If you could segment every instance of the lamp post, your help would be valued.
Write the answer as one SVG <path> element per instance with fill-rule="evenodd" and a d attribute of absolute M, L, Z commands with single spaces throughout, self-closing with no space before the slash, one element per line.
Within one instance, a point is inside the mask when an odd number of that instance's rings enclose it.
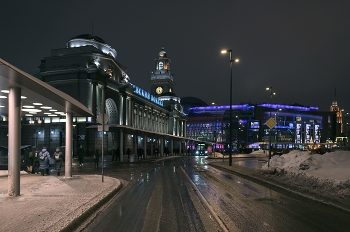
<path fill-rule="evenodd" d="M 272 140 L 271 142 L 272 138 L 271 136 L 272 132 L 272 128 L 270 128 L 269 135 L 269 154 L 268 163 L 268 167 L 270 166 L 271 152 L 271 146 Z M 274 95 L 276 95 L 276 93 L 272 92 L 272 87 L 267 87 L 266 90 L 269 91 L 270 97 L 270 106 L 269 106 L 271 109 L 272 97 Z M 269 117 L 270 119 L 271 117 L 271 110 L 270 108 Z"/>
<path fill-rule="evenodd" d="M 229 145 L 230 149 L 229 156 L 229 166 L 232 166 L 232 127 L 231 129 L 232 121 L 232 70 L 233 62 L 239 62 L 239 59 L 232 60 L 232 50 L 230 49 L 228 50 L 222 50 L 221 53 L 226 54 L 224 53 L 229 53 L 230 63 L 230 115 L 229 122 L 230 120 L 229 129 Z"/>
<path fill-rule="evenodd" d="M 218 133 L 217 122 L 217 106 L 215 102 L 212 102 L 212 105 L 215 106 L 216 106 L 216 111 L 215 118 L 216 116 L 216 121 L 214 121 L 213 134 L 213 142 L 214 140 L 213 147 L 213 151 L 211 152 L 214 152 L 214 156 L 216 157 L 216 145 Z"/>

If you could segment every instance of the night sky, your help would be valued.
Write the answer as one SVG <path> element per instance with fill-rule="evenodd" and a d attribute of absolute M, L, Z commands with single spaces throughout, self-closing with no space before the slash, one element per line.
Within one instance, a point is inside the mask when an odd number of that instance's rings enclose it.
<path fill-rule="evenodd" d="M 118 1 L 79 1 L 49 1 L 0 1 L 1 40 L 0 49 L 0 57 L 6 61 L 31 74 L 38 74 L 40 60 L 51 55 L 51 49 L 64 48 L 69 39 L 81 34 L 93 34 L 103 39 L 118 52 L 117 60 L 126 67 L 132 83 L 148 91 L 150 90 L 150 72 L 154 70 L 154 60 L 163 46 L 171 61 L 171 71 L 174 75 L 175 86 L 174 93 L 181 97 L 193 96 L 201 99 L 208 103 L 229 104 L 229 87 L 230 75 L 229 56 L 219 53 L 223 49 L 232 49 L 234 58 L 239 58 L 241 62 L 233 65 L 233 103 L 261 103 L 270 101 L 269 92 L 264 89 L 271 86 L 276 94 L 272 99 L 272 103 L 300 104 L 310 106 L 317 106 L 328 112 L 336 90 L 336 99 L 340 107 L 350 111 L 350 1 L 323 0 L 312 1 L 308 0 L 296 1 L 273 0 L 265 1 L 261 0 L 175 1 L 166 0 L 138 1 L 134 0 Z"/>

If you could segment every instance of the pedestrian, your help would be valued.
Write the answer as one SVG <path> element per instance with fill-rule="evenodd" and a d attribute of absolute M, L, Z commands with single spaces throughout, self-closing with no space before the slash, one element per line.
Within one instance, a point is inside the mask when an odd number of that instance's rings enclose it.
<path fill-rule="evenodd" d="M 119 146 L 116 150 L 116 161 L 119 161 L 120 153 L 120 151 Z"/>
<path fill-rule="evenodd" d="M 34 162 L 34 152 L 33 152 L 31 147 L 27 147 L 29 148 L 26 148 L 25 153 L 25 160 L 27 168 L 27 173 L 29 174 L 33 174 L 34 170 L 33 168 Z"/>
<path fill-rule="evenodd" d="M 100 156 L 99 149 L 96 149 L 94 156 L 93 156 L 95 164 L 95 168 L 98 168 L 99 166 L 99 160 Z"/>
<path fill-rule="evenodd" d="M 112 161 L 114 161 L 116 157 L 116 151 L 113 147 L 112 152 Z"/>
<path fill-rule="evenodd" d="M 131 151 L 129 147 L 126 152 L 127 156 L 128 156 L 128 160 L 130 160 L 130 157 Z"/>
<path fill-rule="evenodd" d="M 63 153 L 61 152 L 59 147 L 57 147 L 55 153 L 54 152 L 53 156 L 55 160 L 55 169 L 58 177 L 59 175 L 60 177 L 60 173 L 61 169 L 64 159 Z"/>
<path fill-rule="evenodd" d="M 49 170 L 49 159 L 50 155 L 46 148 L 47 147 L 43 147 L 42 151 L 40 152 L 38 156 L 39 164 L 39 169 L 41 173 L 42 176 L 44 176 L 45 171 L 47 175 L 50 175 Z"/>
<path fill-rule="evenodd" d="M 83 166 L 84 160 L 85 151 L 84 150 L 82 145 L 81 144 L 78 150 L 78 154 L 79 166 Z"/>

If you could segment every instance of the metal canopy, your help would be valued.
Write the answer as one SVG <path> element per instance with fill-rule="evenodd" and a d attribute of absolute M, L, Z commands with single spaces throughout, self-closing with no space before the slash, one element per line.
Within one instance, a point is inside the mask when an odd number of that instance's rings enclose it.
<path fill-rule="evenodd" d="M 92 112 L 85 106 L 78 101 L 67 94 L 30 75 L 10 64 L 0 58 L 0 114 L 8 117 L 8 93 L 5 92 L 11 88 L 21 88 L 21 95 L 22 107 L 21 116 L 31 116 L 35 117 L 50 116 L 59 116 L 65 116 L 65 113 L 71 113 L 75 116 L 82 116 L 86 117 L 93 116 Z M 42 103 L 40 104 L 34 104 L 32 103 Z"/>

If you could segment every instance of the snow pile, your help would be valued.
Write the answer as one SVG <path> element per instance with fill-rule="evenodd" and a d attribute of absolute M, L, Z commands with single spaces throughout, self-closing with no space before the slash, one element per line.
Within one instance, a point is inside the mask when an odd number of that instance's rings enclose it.
<path fill-rule="evenodd" d="M 260 174 L 272 180 L 294 187 L 324 196 L 332 198 L 342 198 L 350 196 L 350 151 L 337 151 L 326 153 L 322 155 L 318 154 L 309 154 L 311 152 L 294 150 L 286 154 L 279 156 L 273 156 L 270 161 L 270 168 L 267 163 L 263 166 Z"/>

